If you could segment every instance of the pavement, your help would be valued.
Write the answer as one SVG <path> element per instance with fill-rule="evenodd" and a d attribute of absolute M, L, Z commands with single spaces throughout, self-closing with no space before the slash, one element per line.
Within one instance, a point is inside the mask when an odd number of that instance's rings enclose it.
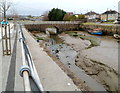
<path fill-rule="evenodd" d="M 24 36 L 25 34 L 26 41 L 30 50 L 37 72 L 42 84 L 45 91 L 80 91 L 73 82 L 61 69 L 47 54 L 47 53 L 43 51 L 43 50 L 39 45 L 27 31 L 23 28 Z M 12 27 L 11 30 L 11 40 L 12 54 L 8 56 L 7 55 L 3 56 L 2 53 L 2 43 L 0 39 L 0 67 L 0 92 L 5 91 L 24 91 L 24 86 L 23 79 L 19 74 L 20 69 L 22 65 L 21 45 L 19 41 L 20 36 L 18 32 L 19 32 L 20 29 L 14 30 Z M 31 78 L 30 81 L 31 83 Z M 31 84 L 33 84 L 32 82 Z"/>
<path fill-rule="evenodd" d="M 24 91 L 23 84 L 23 80 L 21 76 L 19 75 L 19 71 L 22 65 L 21 53 L 21 49 L 19 39 L 18 32 L 16 35 L 16 31 L 18 30 L 14 30 L 12 27 L 11 29 L 11 49 L 12 53 L 11 55 L 7 55 L 3 56 L 2 53 L 2 46 L 0 46 L 0 53 L 2 60 L 3 61 L 0 61 L 1 70 L 0 71 L 1 71 L 0 76 L 2 77 L 0 77 L 1 79 L 0 80 L 1 86 L 0 89 L 1 87 L 0 91 L 17 91 L 15 90 L 20 91 Z M 2 45 L 1 39 L 0 41 L 0 45 Z M 9 24 L 12 26 L 13 26 L 13 24 Z M 16 43 L 15 41 L 16 38 Z M 17 38 L 16 36 L 17 34 Z"/>

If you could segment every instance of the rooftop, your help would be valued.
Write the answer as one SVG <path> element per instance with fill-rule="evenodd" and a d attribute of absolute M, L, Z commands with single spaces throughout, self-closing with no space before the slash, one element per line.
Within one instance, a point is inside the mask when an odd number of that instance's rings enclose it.
<path fill-rule="evenodd" d="M 118 12 L 114 10 L 111 10 L 107 11 L 101 14 L 114 14 L 118 13 Z"/>
<path fill-rule="evenodd" d="M 93 14 L 100 15 L 98 13 L 91 11 L 89 12 L 88 12 L 84 15 L 95 15 Z"/>

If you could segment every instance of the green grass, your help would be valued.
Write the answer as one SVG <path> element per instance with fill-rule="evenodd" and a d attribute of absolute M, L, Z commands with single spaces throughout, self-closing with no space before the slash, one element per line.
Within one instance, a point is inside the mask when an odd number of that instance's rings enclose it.
<path fill-rule="evenodd" d="M 96 25 L 96 23 L 92 22 L 86 22 L 88 23 L 83 23 L 83 25 Z"/>
<path fill-rule="evenodd" d="M 83 40 L 89 40 L 91 42 L 90 46 L 87 47 L 87 49 L 95 46 L 99 46 L 100 44 L 100 40 L 97 38 L 89 36 L 85 36 L 81 34 L 79 34 L 76 32 L 65 32 L 65 33 L 70 35 L 71 36 L 75 37 L 79 37 Z"/>
<path fill-rule="evenodd" d="M 67 31 L 69 32 L 64 32 L 65 34 L 69 34 L 71 36 L 78 37 L 76 36 L 81 36 L 83 34 L 78 34 L 77 31 Z"/>
<path fill-rule="evenodd" d="M 84 40 L 88 40 L 92 43 L 91 44 L 87 49 L 95 46 L 99 46 L 100 44 L 100 40 L 94 37 L 88 36 L 80 36 L 80 38 Z"/>
<path fill-rule="evenodd" d="M 38 37 L 35 39 L 40 40 L 44 40 L 44 38 L 42 37 Z"/>

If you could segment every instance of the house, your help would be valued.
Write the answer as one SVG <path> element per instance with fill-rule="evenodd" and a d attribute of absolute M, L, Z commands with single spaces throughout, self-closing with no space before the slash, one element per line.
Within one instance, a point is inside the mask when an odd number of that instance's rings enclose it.
<path fill-rule="evenodd" d="M 96 19 L 100 19 L 100 14 L 96 13 L 97 12 L 89 11 L 91 12 L 87 12 L 85 15 L 85 19 L 86 18 L 90 21 L 96 21 Z"/>
<path fill-rule="evenodd" d="M 116 11 L 114 10 L 111 10 L 107 11 L 101 14 L 101 20 L 104 21 L 109 21 L 107 20 L 111 21 L 116 20 L 118 18 L 118 14 L 120 14 Z"/>
<path fill-rule="evenodd" d="M 71 15 L 75 15 L 74 14 L 73 12 L 67 12 L 67 14 Z"/>

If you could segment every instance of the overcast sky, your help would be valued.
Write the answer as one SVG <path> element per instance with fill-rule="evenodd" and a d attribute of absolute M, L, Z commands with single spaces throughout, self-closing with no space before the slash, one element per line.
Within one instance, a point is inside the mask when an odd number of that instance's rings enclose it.
<path fill-rule="evenodd" d="M 13 4 L 14 9 L 19 13 L 17 14 L 28 15 L 36 15 L 38 16 L 43 14 L 47 11 L 51 10 L 53 8 L 59 8 L 65 10 L 67 12 L 73 12 L 77 14 L 77 13 L 81 14 L 79 13 L 85 13 L 89 11 L 94 11 L 98 13 L 102 13 L 106 11 L 108 9 L 106 8 L 118 11 L 118 3 L 120 0 L 11 0 L 11 1 Z"/>

